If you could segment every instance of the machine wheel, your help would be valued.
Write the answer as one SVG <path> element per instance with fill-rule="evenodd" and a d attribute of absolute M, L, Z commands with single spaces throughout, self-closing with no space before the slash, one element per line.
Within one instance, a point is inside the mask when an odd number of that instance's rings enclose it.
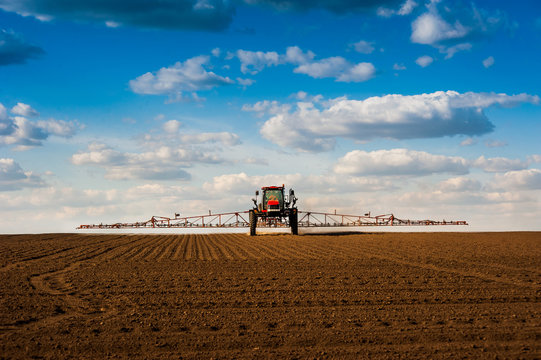
<path fill-rule="evenodd" d="M 298 235 L 298 215 L 296 209 L 290 214 L 289 219 L 289 221 L 291 229 L 291 234 L 294 235 Z"/>
<path fill-rule="evenodd" d="M 254 236 L 256 235 L 257 217 L 257 216 L 253 210 L 252 209 L 249 213 L 250 231 L 250 236 Z"/>

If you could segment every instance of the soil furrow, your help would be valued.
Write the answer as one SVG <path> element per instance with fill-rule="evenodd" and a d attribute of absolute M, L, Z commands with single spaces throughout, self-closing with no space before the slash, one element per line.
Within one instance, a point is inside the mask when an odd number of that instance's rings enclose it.
<path fill-rule="evenodd" d="M 525 233 L 337 234 L 292 236 L 271 234 L 254 237 L 238 234 L 137 235 L 81 235 L 60 234 L 0 236 L 0 264 L 25 263 L 2 270 L 0 286 L 0 358 L 12 359 L 41 358 L 181 358 L 188 359 L 211 358 L 239 359 L 264 358 L 344 358 L 348 359 L 431 358 L 513 358 L 536 359 L 541 352 L 541 286 L 539 276 L 525 268 L 541 269 L 541 235 Z"/>

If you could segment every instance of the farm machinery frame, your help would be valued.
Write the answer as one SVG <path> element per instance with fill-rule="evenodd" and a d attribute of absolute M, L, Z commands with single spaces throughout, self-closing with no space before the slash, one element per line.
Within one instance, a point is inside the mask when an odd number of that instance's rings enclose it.
<path fill-rule="evenodd" d="M 252 200 L 255 206 L 249 212 L 250 236 L 255 236 L 258 223 L 260 222 L 267 226 L 275 226 L 279 223 L 285 224 L 289 226 L 293 235 L 298 235 L 298 210 L 295 205 L 297 200 L 293 189 L 290 188 L 289 195 L 284 194 L 285 186 L 270 186 L 261 188 L 262 192 L 261 198 L 258 204 L 259 191 L 255 191 L 255 196 Z"/>
<path fill-rule="evenodd" d="M 174 218 L 159 216 L 152 216 L 149 220 L 134 222 L 120 222 L 109 224 L 87 224 L 79 225 L 77 229 L 97 229 L 158 228 L 250 228 L 250 236 L 255 236 L 257 227 L 290 227 L 292 235 L 298 235 L 298 227 L 329 227 L 398 226 L 424 226 L 447 225 L 469 225 L 465 220 L 413 220 L 396 218 L 393 214 L 378 215 L 374 216 L 369 213 L 362 215 L 354 215 L 331 213 L 298 210 L 296 206 L 297 198 L 292 188 L 286 195 L 284 185 L 261 187 L 261 194 L 257 190 L 253 199 L 254 206 L 251 210 L 213 214 L 210 210 L 208 215 L 182 217 L 176 212 Z"/>

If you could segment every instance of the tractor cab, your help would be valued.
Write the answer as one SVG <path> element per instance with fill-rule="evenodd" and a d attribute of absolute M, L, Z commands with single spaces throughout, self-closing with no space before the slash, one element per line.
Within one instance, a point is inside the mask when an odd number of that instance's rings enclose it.
<path fill-rule="evenodd" d="M 261 187 L 262 195 L 259 199 L 259 191 L 255 192 L 256 197 L 252 199 L 255 206 L 250 212 L 250 234 L 255 235 L 258 218 L 270 224 L 285 221 L 291 228 L 293 234 L 297 234 L 297 209 L 295 206 L 297 199 L 294 194 L 293 189 L 290 189 L 289 195 L 284 194 L 285 190 L 285 185 L 280 186 Z"/>
<path fill-rule="evenodd" d="M 262 211 L 269 213 L 273 213 L 280 212 L 284 207 L 284 187 L 277 187 L 271 186 L 273 187 L 263 187 L 262 190 L 263 194 L 262 195 L 262 201 L 260 204 Z"/>

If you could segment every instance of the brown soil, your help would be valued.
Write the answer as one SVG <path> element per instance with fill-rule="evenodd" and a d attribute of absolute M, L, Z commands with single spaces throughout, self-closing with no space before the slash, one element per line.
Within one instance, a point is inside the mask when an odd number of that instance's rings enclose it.
<path fill-rule="evenodd" d="M 252 238 L 242 234 L 186 235 L 98 235 L 76 234 L 0 235 L 0 359 L 29 358 L 303 358 L 541 358 L 541 233 L 525 233 L 391 233 L 302 236 L 264 235 Z"/>

